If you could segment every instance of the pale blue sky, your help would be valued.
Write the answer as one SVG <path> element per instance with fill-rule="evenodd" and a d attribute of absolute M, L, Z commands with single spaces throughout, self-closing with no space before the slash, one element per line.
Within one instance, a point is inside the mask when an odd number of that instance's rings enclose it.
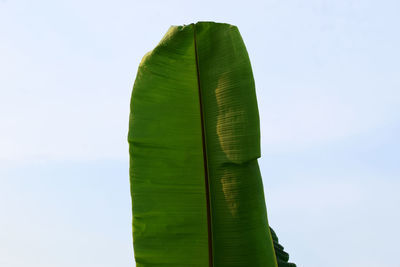
<path fill-rule="evenodd" d="M 301 267 L 399 267 L 400 213 L 400 66 L 400 1 L 337 0 L 193 1 L 42 1 L 0 0 L 0 267 L 117 267 L 134 266 L 131 235 L 131 218 L 129 189 L 127 132 L 130 95 L 139 62 L 144 54 L 155 46 L 170 26 L 205 20 L 231 23 L 238 26 L 248 49 L 256 82 L 262 129 L 262 157 L 259 161 L 264 183 L 269 219 L 292 258 Z"/>

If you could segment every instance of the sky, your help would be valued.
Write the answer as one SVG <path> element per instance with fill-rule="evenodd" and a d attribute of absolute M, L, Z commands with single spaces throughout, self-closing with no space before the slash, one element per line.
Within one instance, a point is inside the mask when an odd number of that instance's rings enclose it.
<path fill-rule="evenodd" d="M 0 266 L 11 267 L 116 267 L 135 266 L 131 233 L 131 207 L 129 187 L 127 136 L 130 96 L 137 69 L 143 55 L 156 45 L 171 25 L 181 25 L 199 21 L 212 21 L 230 23 L 238 26 L 248 50 L 254 74 L 261 122 L 262 156 L 259 161 L 264 187 L 269 220 L 292 259 L 300 267 L 399 267 L 400 213 L 400 68 L 399 1 L 324 0 L 170 1 L 76 1 L 46 1 L 0 0 Z"/>

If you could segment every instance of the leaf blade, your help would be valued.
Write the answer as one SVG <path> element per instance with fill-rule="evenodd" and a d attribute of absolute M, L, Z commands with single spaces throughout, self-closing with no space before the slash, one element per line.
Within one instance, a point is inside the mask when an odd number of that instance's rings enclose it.
<path fill-rule="evenodd" d="M 260 154 L 260 134 L 258 110 L 253 76 L 246 48 L 237 27 L 227 24 L 207 22 L 196 23 L 196 31 L 199 62 L 199 69 L 204 107 L 208 165 L 210 185 L 212 228 L 214 266 L 260 266 L 275 267 L 276 263 L 271 236 L 267 230 L 268 225 L 262 181 L 257 161 Z"/>
<path fill-rule="evenodd" d="M 135 258 L 138 266 L 208 266 L 208 249 L 203 160 L 202 153 L 198 95 L 196 79 L 196 67 L 194 62 L 193 27 L 186 27 L 171 27 L 159 45 L 143 59 L 139 68 L 132 94 L 130 122 L 128 137 L 130 148 L 130 174 L 133 216 L 133 234 L 135 250 Z"/>
<path fill-rule="evenodd" d="M 252 73 L 246 49 L 237 28 L 227 24 L 201 22 L 194 25 L 172 27 L 157 47 L 143 59 L 139 68 L 132 95 L 128 139 L 130 146 L 130 172 L 133 218 L 133 235 L 137 266 L 212 266 L 208 261 L 211 255 L 208 250 L 212 245 L 212 261 L 216 267 L 231 266 L 256 266 L 277 267 L 271 235 L 267 228 L 268 224 L 262 182 L 257 160 L 260 155 L 258 110 Z M 207 221 L 207 192 L 210 198 L 211 221 Z M 209 181 L 209 193 L 205 185 Z M 211 226 L 211 234 L 206 230 Z M 212 240 L 208 241 L 209 233 Z"/>

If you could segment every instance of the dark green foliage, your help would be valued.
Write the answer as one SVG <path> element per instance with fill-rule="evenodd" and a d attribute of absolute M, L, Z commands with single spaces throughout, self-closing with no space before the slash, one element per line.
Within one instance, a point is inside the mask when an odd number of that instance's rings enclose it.
<path fill-rule="evenodd" d="M 283 246 L 279 244 L 279 241 L 277 236 L 274 230 L 270 227 L 269 227 L 273 241 L 276 258 L 277 259 L 278 267 L 296 267 L 296 264 L 287 262 L 289 261 L 289 255 L 288 253 L 284 251 L 284 247 Z"/>

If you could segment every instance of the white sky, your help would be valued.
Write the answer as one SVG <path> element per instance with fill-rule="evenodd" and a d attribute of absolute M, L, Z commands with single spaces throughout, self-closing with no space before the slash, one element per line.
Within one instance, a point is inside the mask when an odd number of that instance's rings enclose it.
<path fill-rule="evenodd" d="M 153 1 L 40 1 L 0 0 L 0 266 L 15 267 L 49 267 L 134 266 L 131 241 L 127 135 L 130 95 L 139 62 L 144 54 L 155 46 L 169 27 L 204 20 L 232 23 L 238 26 L 247 47 L 255 76 L 261 120 L 263 157 L 259 160 L 263 176 L 270 222 L 293 259 L 299 266 L 318 267 L 388 267 L 399 266 L 394 256 L 400 254 L 399 240 L 400 168 L 398 160 L 400 148 L 400 68 L 399 1 L 325 0 L 299 1 Z"/>

